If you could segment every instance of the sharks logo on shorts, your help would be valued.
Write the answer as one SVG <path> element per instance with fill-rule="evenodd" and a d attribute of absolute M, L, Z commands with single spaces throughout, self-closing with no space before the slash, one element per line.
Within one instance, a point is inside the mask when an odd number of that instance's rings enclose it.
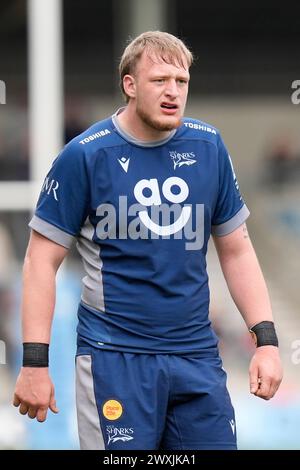
<path fill-rule="evenodd" d="M 108 436 L 108 440 L 107 444 L 114 443 L 118 441 L 128 442 L 129 441 L 133 440 L 134 438 L 133 436 L 134 432 L 133 428 L 119 427 L 121 428 L 111 425 L 106 427 L 107 434 Z"/>

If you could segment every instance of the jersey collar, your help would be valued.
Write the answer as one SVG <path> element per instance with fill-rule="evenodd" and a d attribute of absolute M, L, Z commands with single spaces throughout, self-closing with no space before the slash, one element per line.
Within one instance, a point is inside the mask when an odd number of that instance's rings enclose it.
<path fill-rule="evenodd" d="M 127 132 L 120 126 L 118 118 L 118 114 L 119 114 L 126 108 L 122 107 L 121 106 L 112 117 L 112 121 L 118 133 L 128 142 L 138 146 L 145 147 L 157 147 L 165 144 L 171 140 L 174 136 L 176 133 L 178 129 L 174 129 L 167 138 L 155 141 L 146 141 L 140 140 L 136 138 Z"/>

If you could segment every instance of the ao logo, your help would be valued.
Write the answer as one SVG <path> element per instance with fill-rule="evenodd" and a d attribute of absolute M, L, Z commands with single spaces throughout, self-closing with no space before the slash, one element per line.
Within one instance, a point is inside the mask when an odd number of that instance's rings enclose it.
<path fill-rule="evenodd" d="M 150 230 L 158 235 L 167 236 L 174 234 L 179 231 L 185 226 L 189 219 L 191 214 L 191 207 L 182 207 L 182 213 L 173 224 L 162 226 L 156 223 L 150 218 L 146 209 L 139 211 L 139 217 L 143 224 Z M 147 179 L 140 180 L 135 186 L 134 191 L 135 197 L 140 204 L 144 206 L 159 206 L 162 204 L 160 191 L 158 182 L 156 178 L 147 180 Z M 189 189 L 187 183 L 182 179 L 178 177 L 170 177 L 165 180 L 162 186 L 162 193 L 167 200 L 172 203 L 179 204 L 185 201 L 189 194 Z M 145 195 L 145 190 L 150 190 L 150 195 Z M 174 192 L 174 187 L 179 188 L 179 191 Z"/>

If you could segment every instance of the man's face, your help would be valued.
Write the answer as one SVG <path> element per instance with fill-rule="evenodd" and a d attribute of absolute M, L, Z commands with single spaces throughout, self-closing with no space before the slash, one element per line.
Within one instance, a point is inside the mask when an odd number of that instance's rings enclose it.
<path fill-rule="evenodd" d="M 174 65 L 164 62 L 161 58 L 143 53 L 141 58 L 136 67 L 134 75 L 134 97 L 137 116 L 147 125 L 153 129 L 160 131 L 169 131 L 178 127 L 181 123 L 181 119 L 184 113 L 188 92 L 189 77 L 188 66 L 184 58 L 184 68 L 179 64 Z"/>

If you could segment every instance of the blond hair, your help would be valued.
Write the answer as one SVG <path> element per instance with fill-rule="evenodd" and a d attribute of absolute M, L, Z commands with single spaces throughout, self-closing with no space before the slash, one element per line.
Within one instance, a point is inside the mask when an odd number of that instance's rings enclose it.
<path fill-rule="evenodd" d="M 182 40 L 169 33 L 158 31 L 149 31 L 143 33 L 130 42 L 125 49 L 121 58 L 119 66 L 120 86 L 122 92 L 127 102 L 128 102 L 129 98 L 126 94 L 123 85 L 123 77 L 128 74 L 132 75 L 135 71 L 136 66 L 144 51 L 146 50 L 149 55 L 160 57 L 164 62 L 178 66 L 179 65 L 185 68 L 185 59 L 189 68 L 193 62 L 193 54 L 187 47 Z"/>

